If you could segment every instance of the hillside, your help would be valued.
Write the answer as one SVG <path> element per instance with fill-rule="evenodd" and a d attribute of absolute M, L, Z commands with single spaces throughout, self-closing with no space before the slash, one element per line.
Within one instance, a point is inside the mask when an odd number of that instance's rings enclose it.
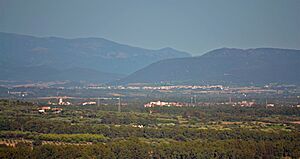
<path fill-rule="evenodd" d="M 91 75 L 87 72 L 106 72 L 99 75 L 105 78 L 119 79 L 115 78 L 115 74 L 129 74 L 154 62 L 164 59 L 190 56 L 190 54 L 170 48 L 166 48 L 158 50 L 154 50 L 139 48 L 117 43 L 112 41 L 101 38 L 84 38 L 68 39 L 53 37 L 38 37 L 6 33 L 0 33 L 0 67 L 2 74 L 0 77 L 1 80 L 11 79 L 18 80 L 19 78 L 23 78 L 33 80 L 39 80 L 44 79 L 46 75 L 52 79 L 55 79 L 56 73 L 61 71 L 65 72 L 64 76 L 68 77 L 65 71 L 77 69 L 77 73 L 87 75 Z M 81 79 L 82 76 L 77 75 L 74 79 Z M 113 76 L 105 77 L 103 76 L 114 74 Z M 78 73 L 78 68 L 82 72 Z M 51 73 L 55 71 L 55 75 Z M 24 76 L 19 75 L 24 73 Z"/>
<path fill-rule="evenodd" d="M 197 57 L 179 58 L 163 60 L 152 64 L 118 81 L 120 83 L 145 83 L 168 82 L 184 82 L 209 83 L 223 83 L 246 84 L 261 84 L 277 82 L 282 83 L 300 83 L 300 50 L 266 48 L 248 49 L 245 50 L 241 49 L 235 49 L 223 48 L 221 49 L 213 50 L 201 56 Z"/>

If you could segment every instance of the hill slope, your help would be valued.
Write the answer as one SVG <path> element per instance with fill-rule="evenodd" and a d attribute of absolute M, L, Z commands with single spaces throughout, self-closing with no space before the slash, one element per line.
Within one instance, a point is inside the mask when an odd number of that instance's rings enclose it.
<path fill-rule="evenodd" d="M 243 84 L 256 83 L 258 84 L 275 82 L 286 83 L 300 83 L 300 50 L 281 49 L 269 48 L 247 49 L 248 50 L 222 48 L 207 53 L 201 56 L 197 57 L 179 58 L 164 60 L 154 63 L 134 73 L 119 81 L 119 83 L 142 83 L 165 82 L 186 82 L 184 81 L 203 83 L 219 83 L 221 82 Z"/>
<path fill-rule="evenodd" d="M 35 80 L 40 80 L 45 71 L 49 74 L 52 72 L 58 72 L 77 68 L 77 74 L 80 69 L 82 74 L 93 71 L 103 72 L 101 76 L 110 75 L 104 72 L 116 74 L 129 74 L 151 63 L 164 59 L 180 57 L 186 57 L 191 56 L 187 53 L 175 50 L 171 48 L 166 48 L 158 50 L 150 50 L 121 44 L 101 38 L 86 38 L 68 39 L 52 37 L 44 38 L 14 34 L 0 32 L 0 70 L 6 72 L 5 76 L 0 76 L 0 79 L 11 79 L 17 76 L 18 77 Z M 32 75 L 26 77 L 26 73 Z M 77 76 L 76 79 L 80 79 L 81 76 Z M 17 74 L 24 74 L 24 76 L 20 76 Z M 54 73 L 51 77 L 56 77 Z M 87 71 L 88 68 L 91 71 Z"/>

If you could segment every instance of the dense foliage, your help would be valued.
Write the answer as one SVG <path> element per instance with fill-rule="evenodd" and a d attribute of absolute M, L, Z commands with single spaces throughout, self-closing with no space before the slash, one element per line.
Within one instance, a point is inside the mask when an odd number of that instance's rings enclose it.
<path fill-rule="evenodd" d="M 299 157 L 300 153 L 300 144 L 296 142 L 291 143 L 282 141 L 258 141 L 232 140 L 204 141 L 198 140 L 187 142 L 182 142 L 174 141 L 167 143 L 149 143 L 133 138 L 125 140 L 121 140 L 110 142 L 106 144 L 101 144 L 101 143 L 90 145 L 51 145 L 47 144 L 33 147 L 33 149 L 28 145 L 20 143 L 15 148 L 3 146 L 0 149 L 0 158 L 75 158 L 148 158 L 220 158 L 272 158 L 288 156 L 294 158 Z"/>
<path fill-rule="evenodd" d="M 110 111 L 108 105 L 104 111 L 101 106 L 90 106 L 86 107 L 74 106 L 64 107 L 62 114 L 54 114 L 50 113 L 40 114 L 37 111 L 38 106 L 28 102 L 0 100 L 0 158 L 274 158 L 289 157 L 296 158 L 300 157 L 300 141 L 299 124 L 290 123 L 299 120 L 299 108 L 282 107 L 266 108 L 258 107 L 244 108 L 228 106 L 206 106 L 179 108 L 168 107 L 164 108 L 149 108 L 138 112 L 134 111 L 122 112 Z"/>

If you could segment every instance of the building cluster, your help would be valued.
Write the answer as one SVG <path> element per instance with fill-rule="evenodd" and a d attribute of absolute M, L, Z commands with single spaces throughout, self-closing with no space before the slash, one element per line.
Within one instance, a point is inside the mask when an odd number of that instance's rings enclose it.
<path fill-rule="evenodd" d="M 58 105 L 67 106 L 72 105 L 72 103 L 67 101 L 64 101 L 63 98 L 59 98 L 57 103 L 49 101 L 48 104 L 53 105 Z"/>
<path fill-rule="evenodd" d="M 148 86 L 142 87 L 142 89 L 149 90 L 165 90 L 180 89 L 206 89 L 204 90 L 209 89 L 215 89 L 222 90 L 225 88 L 221 85 L 209 85 L 205 86 L 207 85 L 202 86 L 198 85 L 176 85 L 174 86 L 160 86 L 154 87 Z"/>
<path fill-rule="evenodd" d="M 253 101 L 240 101 L 242 102 L 233 103 L 241 107 L 251 107 L 256 105 L 257 104 Z"/>
<path fill-rule="evenodd" d="M 169 106 L 181 107 L 185 105 L 183 103 L 173 102 L 167 102 L 157 101 L 155 102 L 150 102 L 144 105 L 144 107 L 155 107 L 164 106 L 168 106 L 171 107 Z"/>
<path fill-rule="evenodd" d="M 71 105 L 71 103 L 67 101 L 68 102 L 63 101 L 63 98 L 59 98 L 58 106 L 59 105 Z"/>
<path fill-rule="evenodd" d="M 145 126 L 143 125 L 137 125 L 133 124 L 132 127 L 139 128 L 143 128 Z"/>
<path fill-rule="evenodd" d="M 86 88 L 88 89 L 113 89 L 122 90 L 126 89 L 131 90 L 165 90 L 182 89 L 196 89 L 213 90 L 223 90 L 224 88 L 224 86 L 220 85 L 182 85 L 164 86 L 103 86 L 91 85 Z"/>
<path fill-rule="evenodd" d="M 228 102 L 225 104 L 232 104 L 232 106 L 246 107 L 250 107 L 257 106 L 257 103 L 254 101 L 239 101 L 241 102 L 237 102 L 231 103 L 233 102 Z M 274 107 L 276 105 L 273 103 L 266 103 L 265 106 L 266 108 L 270 107 Z"/>
<path fill-rule="evenodd" d="M 39 113 L 45 113 L 50 112 L 55 114 L 62 113 L 60 112 L 64 109 L 60 108 L 56 108 L 58 107 L 52 108 L 49 106 L 41 106 L 43 107 L 39 107 L 38 110 Z"/>
<path fill-rule="evenodd" d="M 10 95 L 14 95 L 22 97 L 28 96 L 30 94 L 27 92 L 22 92 L 12 91 L 8 91 L 9 96 Z"/>

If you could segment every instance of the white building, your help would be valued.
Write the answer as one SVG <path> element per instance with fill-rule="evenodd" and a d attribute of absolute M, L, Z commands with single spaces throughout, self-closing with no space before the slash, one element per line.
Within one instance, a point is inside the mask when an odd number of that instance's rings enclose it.
<path fill-rule="evenodd" d="M 86 102 L 82 103 L 83 106 L 88 105 L 96 105 L 96 102 L 90 101 L 91 102 Z"/>

